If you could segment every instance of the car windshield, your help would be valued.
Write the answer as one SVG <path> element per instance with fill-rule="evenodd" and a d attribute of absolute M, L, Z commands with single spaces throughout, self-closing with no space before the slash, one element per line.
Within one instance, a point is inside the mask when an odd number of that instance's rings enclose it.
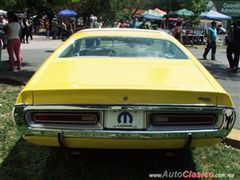
<path fill-rule="evenodd" d="M 115 36 L 113 37 L 90 37 L 78 39 L 65 48 L 59 56 L 60 58 L 64 58 L 82 56 L 92 56 L 97 57 L 101 56 L 116 57 L 151 57 L 169 59 L 188 59 L 187 55 L 178 47 L 173 43 L 167 40 L 161 39 L 146 38 L 134 37 L 119 37 Z"/>

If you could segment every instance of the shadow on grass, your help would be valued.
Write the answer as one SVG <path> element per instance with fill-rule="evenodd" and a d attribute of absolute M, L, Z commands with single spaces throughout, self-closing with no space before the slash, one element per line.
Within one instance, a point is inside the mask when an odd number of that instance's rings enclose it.
<path fill-rule="evenodd" d="M 0 176 L 2 180 L 7 179 L 76 179 L 137 179 L 135 180 L 144 179 L 148 179 L 150 173 L 164 173 L 165 171 L 172 172 L 178 171 L 182 172 L 186 170 L 196 171 L 192 156 L 191 150 L 92 150 L 94 149 L 89 150 L 85 149 L 79 150 L 80 155 L 69 155 L 65 153 L 59 148 L 53 148 L 37 146 L 29 143 L 22 139 L 20 139 L 9 153 L 5 159 L 0 170 Z M 171 152 L 171 156 L 165 154 Z"/>

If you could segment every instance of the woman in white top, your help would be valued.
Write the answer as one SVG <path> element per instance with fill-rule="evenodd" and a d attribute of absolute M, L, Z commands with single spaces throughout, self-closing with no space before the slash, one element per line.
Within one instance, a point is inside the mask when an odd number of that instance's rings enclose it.
<path fill-rule="evenodd" d="M 14 13 L 10 12 L 8 12 L 7 15 L 9 22 L 7 26 L 8 43 L 7 46 L 9 57 L 10 66 L 10 70 L 14 71 L 14 52 L 17 59 L 18 66 L 17 69 L 20 70 L 21 70 L 22 65 L 22 61 L 20 47 L 21 43 L 20 38 L 21 27 L 19 23 L 18 22 L 18 18 Z"/>

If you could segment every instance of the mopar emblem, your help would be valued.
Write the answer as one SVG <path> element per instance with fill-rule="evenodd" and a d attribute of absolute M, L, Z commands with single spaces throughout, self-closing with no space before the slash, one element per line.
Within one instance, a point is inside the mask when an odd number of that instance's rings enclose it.
<path fill-rule="evenodd" d="M 123 99 L 124 101 L 128 101 L 128 96 L 124 96 Z"/>
<path fill-rule="evenodd" d="M 118 122 L 119 124 L 123 122 L 124 124 L 129 123 L 131 124 L 133 122 L 133 118 L 131 114 L 132 113 L 126 112 L 128 111 L 125 111 L 121 112 L 118 116 Z"/>

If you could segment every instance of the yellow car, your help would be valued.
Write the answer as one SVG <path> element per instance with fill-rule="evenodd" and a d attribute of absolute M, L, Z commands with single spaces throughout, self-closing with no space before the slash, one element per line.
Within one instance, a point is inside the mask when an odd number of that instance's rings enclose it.
<path fill-rule="evenodd" d="M 129 149 L 178 148 L 208 146 L 220 142 L 230 131 L 236 118 L 232 100 L 229 95 L 200 63 L 186 48 L 170 35 L 164 32 L 147 30 L 131 29 L 89 29 L 78 32 L 73 35 L 65 42 L 44 62 L 19 95 L 13 110 L 13 117 L 17 126 L 24 130 L 24 138 L 28 141 L 39 145 L 67 147 L 72 148 L 125 148 Z"/>

